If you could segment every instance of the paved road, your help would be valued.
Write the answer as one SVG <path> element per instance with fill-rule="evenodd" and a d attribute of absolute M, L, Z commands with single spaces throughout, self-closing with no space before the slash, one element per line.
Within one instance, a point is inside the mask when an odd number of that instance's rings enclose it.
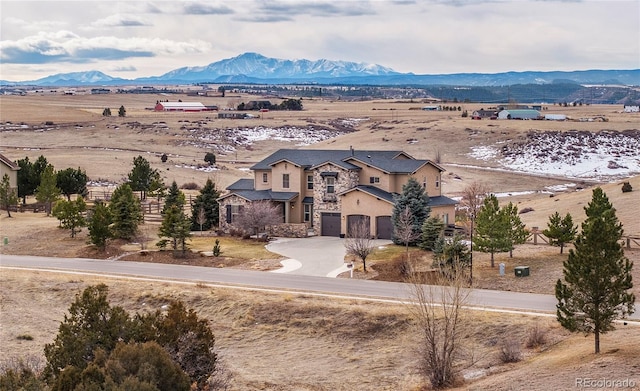
<path fill-rule="evenodd" d="M 348 271 L 344 260 L 346 252 L 344 245 L 344 240 L 336 237 L 322 236 L 316 236 L 305 238 L 279 238 L 267 245 L 268 250 L 282 255 L 288 258 L 284 263 L 284 267 L 276 272 L 300 275 L 328 277 L 335 277 L 341 273 Z M 380 246 L 390 244 L 390 240 L 375 240 L 373 245 Z"/>
<path fill-rule="evenodd" d="M 102 274 L 127 277 L 219 284 L 246 288 L 294 291 L 300 291 L 337 296 L 352 296 L 404 302 L 410 301 L 413 296 L 410 285 L 399 283 L 349 279 L 342 279 L 241 270 L 190 266 L 71 258 L 59 258 L 26 256 L 0 255 L 0 267 L 14 267 Z M 472 291 L 467 302 L 469 306 L 476 308 L 530 312 L 555 313 L 555 297 L 550 295 L 484 290 L 477 289 Z M 640 321 L 640 315 L 637 310 L 631 319 Z"/>

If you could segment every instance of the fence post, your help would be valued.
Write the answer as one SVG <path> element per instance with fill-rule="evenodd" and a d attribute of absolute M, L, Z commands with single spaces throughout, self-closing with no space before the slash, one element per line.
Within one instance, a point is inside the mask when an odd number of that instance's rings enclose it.
<path fill-rule="evenodd" d="M 536 245 L 537 245 L 538 233 L 538 227 L 532 227 L 533 239 L 533 244 Z"/>

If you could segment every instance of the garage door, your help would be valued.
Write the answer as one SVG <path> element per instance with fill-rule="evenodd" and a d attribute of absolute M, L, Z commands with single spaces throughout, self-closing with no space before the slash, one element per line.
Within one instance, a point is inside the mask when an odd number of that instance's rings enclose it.
<path fill-rule="evenodd" d="M 321 235 L 324 236 L 336 236 L 336 237 L 340 236 L 341 226 L 341 213 L 322 213 L 321 218 Z"/>
<path fill-rule="evenodd" d="M 349 215 L 347 218 L 347 234 L 350 235 L 354 229 L 357 229 L 358 225 L 364 221 L 366 232 L 361 233 L 368 237 L 370 234 L 370 217 L 363 215 Z"/>
<path fill-rule="evenodd" d="M 391 222 L 391 216 L 376 216 L 376 237 L 379 239 L 391 239 L 393 232 L 393 226 Z"/>

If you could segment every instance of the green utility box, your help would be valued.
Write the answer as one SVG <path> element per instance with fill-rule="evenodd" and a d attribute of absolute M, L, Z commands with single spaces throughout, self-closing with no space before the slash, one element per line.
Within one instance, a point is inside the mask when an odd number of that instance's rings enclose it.
<path fill-rule="evenodd" d="M 518 277 L 524 277 L 529 276 L 529 266 L 518 266 L 514 268 L 515 276 Z"/>

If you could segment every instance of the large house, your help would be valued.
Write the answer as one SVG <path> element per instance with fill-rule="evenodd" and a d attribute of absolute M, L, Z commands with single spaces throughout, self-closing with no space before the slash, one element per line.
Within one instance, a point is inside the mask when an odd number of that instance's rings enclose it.
<path fill-rule="evenodd" d="M 279 231 L 281 236 L 306 236 L 308 230 L 312 229 L 316 235 L 331 236 L 346 236 L 352 226 L 363 219 L 369 223 L 371 235 L 377 238 L 391 239 L 393 231 L 391 219 L 395 195 L 400 193 L 411 176 L 424 186 L 430 198 L 431 216 L 440 216 L 445 223 L 454 223 L 455 201 L 442 195 L 441 174 L 445 169 L 430 161 L 415 159 L 403 151 L 362 151 L 351 149 L 349 150 L 313 150 L 281 149 L 251 167 L 254 179 L 241 179 L 227 187 L 228 192 L 220 198 L 220 225 L 223 230 L 229 230 L 245 204 L 257 201 L 268 201 L 278 204 L 281 208 L 283 226 L 300 226 L 303 232 L 292 230 Z"/>

